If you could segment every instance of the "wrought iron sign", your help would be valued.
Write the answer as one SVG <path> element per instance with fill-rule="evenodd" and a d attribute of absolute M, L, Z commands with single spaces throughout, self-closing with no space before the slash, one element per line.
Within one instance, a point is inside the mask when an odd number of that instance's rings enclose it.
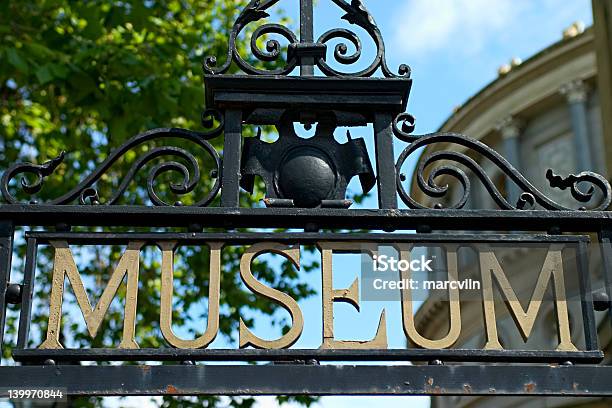
<path fill-rule="evenodd" d="M 608 208 L 612 199 L 612 189 L 605 177 L 591 172 L 569 175 L 546 174 L 551 188 L 565 190 L 577 203 L 569 209 L 543 194 L 500 155 L 481 142 L 456 134 L 414 135 L 415 119 L 405 112 L 412 83 L 409 66 L 401 65 L 394 74 L 387 64 L 383 39 L 374 19 L 360 0 L 331 0 L 345 13 L 342 19 L 368 36 L 377 49 L 369 66 L 362 51 L 362 39 L 352 30 L 337 27 L 314 38 L 312 0 L 300 0 L 300 38 L 289 27 L 262 22 L 278 0 L 252 0 L 239 15 L 230 34 L 227 56 L 222 62 L 211 56 L 204 60 L 206 104 L 202 123 L 209 130 L 157 129 L 135 136 L 117 148 L 72 190 L 48 202 L 36 201 L 45 180 L 62 165 L 64 154 L 43 164 L 20 163 L 10 166 L 1 177 L 0 190 L 6 203 L 0 206 L 0 328 L 5 328 L 7 304 L 19 305 L 19 336 L 10 356 L 21 365 L 0 366 L 1 387 L 65 387 L 71 395 L 258 394 L 465 394 L 612 395 L 611 368 L 601 363 L 604 355 L 598 344 L 596 310 L 610 310 L 609 293 L 592 289 L 588 243 L 598 243 L 603 250 L 600 266 L 609 289 L 612 221 Z M 402 329 L 410 346 L 404 349 L 388 349 L 386 312 L 381 313 L 377 330 L 368 341 L 339 340 L 334 333 L 334 303 L 345 302 L 359 309 L 359 280 L 348 288 L 333 288 L 334 253 L 365 253 L 373 260 L 382 244 L 395 248 L 401 261 L 410 263 L 416 247 L 442 247 L 448 281 L 457 282 L 460 269 L 459 252 L 468 247 L 477 256 L 482 284 L 479 301 L 485 316 L 484 344 L 479 348 L 454 348 L 462 333 L 460 298 L 457 289 L 448 288 L 449 334 L 441 339 L 425 338 L 415 325 L 412 292 L 402 289 Z M 291 314 L 290 330 L 277 339 L 261 339 L 241 319 L 238 349 L 209 349 L 219 330 L 220 279 L 226 247 L 244 246 L 239 262 L 241 279 L 253 294 L 274 301 Z M 295 299 L 258 281 L 251 270 L 252 260 L 265 253 L 277 253 L 299 269 L 301 245 L 317 246 L 321 258 L 322 334 L 320 349 L 292 349 L 302 333 L 305 319 Z M 174 332 L 172 323 L 174 260 L 176 249 L 188 245 L 205 247 L 209 250 L 208 321 L 202 336 L 186 340 Z M 65 349 L 61 336 L 65 280 L 73 292 L 89 335 L 95 337 L 120 286 L 126 290 L 121 343 L 109 348 Z M 140 257 L 145 246 L 156 246 L 161 252 L 161 302 L 159 325 L 166 346 L 158 349 L 140 348 L 135 337 Z M 522 336 L 529 339 L 547 288 L 553 287 L 557 338 L 551 350 L 506 350 L 499 339 L 494 290 L 499 291 Z M 79 246 L 124 246 L 102 296 L 92 305 L 72 249 Z M 544 250 L 543 261 L 528 272 L 538 279 L 525 310 L 493 248 L 497 246 L 534 246 Z M 42 344 L 31 344 L 32 314 L 37 273 L 49 274 L 52 285 L 47 303 L 49 311 Z M 100 196 L 96 186 L 112 166 L 137 147 L 160 141 L 135 160 L 111 197 Z M 419 158 L 414 185 L 436 204 L 421 203 L 411 196 L 403 172 L 408 157 L 433 144 L 449 147 Z M 516 203 L 508 200 L 474 157 L 478 155 L 491 162 L 522 191 Z M 348 183 L 357 176 L 364 193 L 374 189 L 378 198 L 378 210 L 355 209 L 347 194 Z M 22 282 L 10 279 L 15 230 L 25 226 L 26 254 Z M 481 182 L 499 208 L 495 210 L 465 210 L 473 181 Z M 348 133 L 346 143 L 337 143 L 333 133 L 340 127 L 354 127 L 371 125 L 374 151 L 369 151 L 365 140 Z M 148 205 L 135 205 L 129 198 L 129 187 L 138 174 L 147 170 Z M 239 194 L 253 193 L 256 176 L 265 184 L 264 208 L 241 208 Z M 575 279 L 581 324 L 569 324 L 567 279 Z M 274 142 L 243 136 L 245 126 L 274 127 L 279 138 Z M 256 26 L 250 39 L 251 57 L 240 55 L 236 43 L 242 31 L 248 26 Z M 160 193 L 158 184 L 168 172 L 180 174 L 182 181 L 168 186 L 175 199 Z M 37 251 L 42 246 L 53 248 L 53 264 L 37 271 Z M 207 361 L 284 362 L 270 365 L 203 365 Z M 293 127 L 296 122 L 316 129 L 313 138 L 300 138 Z M 133 361 L 142 365 L 79 365 L 84 361 Z M 279 228 L 301 232 L 238 232 L 245 228 Z M 458 183 L 462 195 L 451 197 L 449 182 Z M 210 142 L 223 137 L 222 154 Z M 396 162 L 395 145 L 407 144 Z M 107 227 L 121 227 L 134 232 L 111 232 Z M 377 365 L 354 364 L 363 361 L 389 362 Z M 411 280 L 410 273 L 402 273 L 403 282 Z M 147 363 L 161 361 L 178 362 L 165 365 Z"/>

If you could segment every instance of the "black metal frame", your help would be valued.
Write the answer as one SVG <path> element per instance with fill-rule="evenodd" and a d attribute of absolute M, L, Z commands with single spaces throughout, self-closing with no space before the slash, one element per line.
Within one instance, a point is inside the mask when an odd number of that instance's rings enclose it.
<path fill-rule="evenodd" d="M 17 348 L 13 352 L 13 359 L 28 364 L 21 367 L 0 367 L 0 383 L 9 387 L 23 387 L 25 377 L 29 387 L 65 387 L 70 395 L 185 395 L 208 394 L 243 395 L 292 394 L 339 395 L 408 395 L 415 394 L 450 395 L 545 395 L 612 396 L 612 389 L 601 379 L 612 373 L 612 367 L 598 364 L 604 355 L 597 345 L 597 335 L 587 273 L 583 275 L 581 290 L 587 351 L 571 352 L 506 350 L 425 350 L 417 349 L 395 350 L 187 350 L 165 349 L 120 350 L 114 349 L 69 350 L 41 350 L 24 348 L 31 305 L 36 248 L 54 239 L 66 240 L 76 245 L 109 244 L 123 244 L 130 240 L 144 240 L 150 243 L 166 240 L 177 240 L 185 246 L 220 240 L 243 245 L 261 241 L 307 244 L 323 240 L 390 243 L 401 242 L 502 242 L 529 243 L 576 242 L 584 246 L 586 237 L 573 235 L 525 234 L 479 235 L 464 234 L 304 233 L 133 233 L 41 232 L 27 233 L 26 271 L 21 294 L 22 311 Z M 587 230 L 596 225 L 609 224 L 607 213 L 583 212 L 569 214 L 547 212 L 556 216 L 543 218 L 532 229 L 553 228 L 571 219 L 580 222 L 568 230 Z M 81 367 L 72 365 L 82 361 L 96 361 L 225 362 L 269 362 L 273 365 L 191 366 L 180 365 L 110 366 Z M 497 217 L 486 217 L 486 211 L 468 211 L 474 219 L 480 219 L 477 230 L 510 227 L 517 219 L 534 220 L 529 211 L 496 211 Z M 396 223 L 395 227 L 414 228 L 426 226 L 410 217 L 421 211 L 406 210 L 402 213 L 410 222 Z M 327 218 L 347 228 L 355 224 L 348 218 L 327 214 Z M 443 362 L 449 365 L 397 366 L 397 362 Z M 391 362 L 383 366 L 349 365 L 353 362 Z M 260 220 L 257 214 L 248 214 L 243 218 L 268 225 L 266 219 Z M 292 216 L 280 217 L 282 226 L 292 226 Z M 137 219 L 127 223 L 111 220 L 112 225 L 140 225 Z M 438 222 L 450 222 L 455 218 L 447 215 Z M 374 215 L 374 220 L 388 219 L 389 215 Z M 99 379 L 95 385 L 88 380 L 93 374 Z M 319 365 L 325 362 L 341 362 L 343 365 Z M 192 375 L 205 380 L 194 384 Z M 384 378 L 373 379 L 369 376 L 385 374 Z M 468 220 L 462 225 L 452 225 L 458 228 L 469 226 Z M 367 210 L 348 211 L 365 215 Z M 84 222 L 70 225 L 88 225 L 85 217 Z M 447 211 L 430 210 L 440 215 Z M 167 210 L 187 210 L 187 208 L 170 208 Z M 209 209 L 197 208 L 198 213 Z M 173 224 L 171 215 L 166 221 Z M 296 210 L 285 209 L 286 214 Z M 583 264 L 578 270 L 587 270 Z"/>
<path fill-rule="evenodd" d="M 195 395 L 376 395 L 509 395 L 599 397 L 612 397 L 609 381 L 612 368 L 596 366 L 507 365 L 381 366 L 283 364 L 279 365 L 255 365 L 233 366 L 214 365 L 112 366 L 46 366 L 0 367 L 0 381 L 3 385 L 22 388 L 25 378 L 30 387 L 52 389 L 62 386 L 67 388 L 70 395 L 80 396 L 157 395 L 189 396 Z"/>
<path fill-rule="evenodd" d="M 405 112 L 412 83 L 409 66 L 403 64 L 394 75 L 387 65 L 382 33 L 361 1 L 331 0 L 346 13 L 342 19 L 366 32 L 377 47 L 375 59 L 363 70 L 347 73 L 331 65 L 351 66 L 361 58 L 362 42 L 352 30 L 335 28 L 314 39 L 312 0 L 300 0 L 300 38 L 288 28 L 277 24 L 261 24 L 250 39 L 253 58 L 239 56 L 235 41 L 246 26 L 269 16 L 267 10 L 280 0 L 252 0 L 239 16 L 231 33 L 226 61 L 219 68 L 213 56 L 204 61 L 207 108 L 202 115 L 203 133 L 180 129 L 157 129 L 132 137 L 67 193 L 47 203 L 21 202 L 11 182 L 23 173 L 34 176 L 34 181 L 20 180 L 23 195 L 35 195 L 63 160 L 64 154 L 43 164 L 20 163 L 10 166 L 0 179 L 0 192 L 7 204 L 0 205 L 0 333 L 4 333 L 7 303 L 21 304 L 18 343 L 12 357 L 24 366 L 0 366 L 1 388 L 66 388 L 71 395 L 193 395 L 204 394 L 249 395 L 278 394 L 357 395 L 462 394 L 612 396 L 612 367 L 598 364 L 604 356 L 598 345 L 593 308 L 609 309 L 612 323 L 612 213 L 606 212 L 612 199 L 612 188 L 605 178 L 589 171 L 563 178 L 550 171 L 546 175 L 551 187 L 569 191 L 577 202 L 576 209 L 565 208 L 544 195 L 499 154 L 482 143 L 458 134 L 413 135 L 416 119 Z M 26 348 L 37 247 L 55 237 L 82 244 L 168 239 L 197 243 L 209 238 L 246 244 L 257 241 L 312 242 L 324 239 L 385 242 L 410 241 L 476 241 L 484 239 L 526 242 L 576 238 L 562 233 L 596 234 L 602 247 L 608 297 L 598 293 L 595 301 L 588 274 L 581 273 L 580 286 L 587 350 L 578 352 L 465 350 L 172 350 L 31 350 Z M 128 151 L 156 140 L 191 142 L 199 153 L 169 144 L 156 147 L 137 159 L 111 197 L 99 197 L 95 183 Z M 155 182 L 165 172 L 179 173 L 183 180 L 168 187 L 175 197 L 193 193 L 203 177 L 198 158 L 202 153 L 212 159 L 208 193 L 187 207 L 181 201 L 161 198 Z M 281 137 L 273 146 L 280 159 L 260 161 L 257 152 L 270 146 L 249 149 L 243 138 L 243 126 L 276 125 Z M 15 227 L 55 227 L 56 232 L 28 232 L 24 282 L 11 284 L 10 273 Z M 350 150 L 337 148 L 332 133 L 338 126 L 360 126 L 373 124 L 375 152 L 368 155 L 360 140 Z M 204 365 L 83 366 L 59 364 L 109 360 L 122 361 L 223 361 L 274 362 L 269 365 L 208 366 Z M 372 210 L 347 209 L 352 203 L 344 197 L 346 182 L 358 175 L 366 192 L 376 178 L 379 208 Z M 438 144 L 445 148 L 420 159 L 413 185 L 433 200 L 422 204 L 405 191 L 404 162 L 421 148 Z M 523 191 L 516 203 L 506 200 L 475 158 L 476 154 L 493 163 Z M 467 171 L 474 173 L 500 208 L 496 210 L 463 210 L 471 191 Z M 185 228 L 190 232 L 167 234 L 70 233 L 71 227 L 115 227 Z M 240 208 L 240 186 L 250 189 L 255 174 L 267 180 L 266 208 Z M 136 174 L 149 167 L 146 189 L 152 206 L 120 205 Z M 279 188 L 278 179 L 287 176 L 287 160 L 297 158 L 303 174 L 327 175 L 297 183 L 297 190 Z M 306 232 L 294 234 L 202 234 L 208 228 L 298 228 Z M 308 126 L 318 122 L 319 139 L 307 142 L 289 141 L 287 126 L 296 121 Z M 354 361 L 429 362 L 436 365 L 347 366 Z M 285 59 L 279 40 L 268 39 L 265 51 L 258 48 L 258 39 L 273 33 L 289 41 Z M 422 235 L 358 234 L 353 231 L 365 229 L 379 231 L 417 231 Z M 464 192 L 457 202 L 447 200 L 451 188 L 444 183 L 454 180 Z M 298 197 L 327 188 L 326 182 L 333 186 L 306 204 Z M 464 232 L 522 231 L 526 234 L 471 235 Z M 584 242 L 580 242 L 579 270 L 587 271 Z M 222 158 L 209 141 L 224 135 Z M 396 140 L 408 143 L 396 162 L 394 147 Z M 247 75 L 224 75 L 235 66 Z M 349 231 L 341 234 L 318 233 L 330 229 Z M 281 62 L 275 69 L 265 69 L 268 62 Z M 318 365 L 323 361 L 341 362 L 345 365 Z M 328 44 L 340 40 L 333 50 L 328 56 Z M 449 235 L 431 233 L 440 231 L 463 231 Z M 398 197 L 409 208 L 399 210 Z M 212 205 L 220 194 L 220 207 Z M 378 71 L 385 78 L 371 78 Z M 299 68 L 299 77 L 289 75 Z"/>
<path fill-rule="evenodd" d="M 436 234 L 390 234 L 356 233 L 352 234 L 306 233 L 200 233 L 100 233 L 60 232 L 26 232 L 27 253 L 21 299 L 21 311 L 17 345 L 11 354 L 16 361 L 39 363 L 51 358 L 54 362 L 95 361 L 158 361 L 194 360 L 201 361 L 300 361 L 429 361 L 433 360 L 471 362 L 552 362 L 593 363 L 600 362 L 604 356 L 598 347 L 597 333 L 587 260 L 586 247 L 589 242 L 589 236 L 565 235 L 538 235 L 462 234 L 458 235 Z M 322 242 L 348 242 L 356 244 L 388 244 L 411 243 L 432 245 L 454 243 L 462 245 L 488 244 L 495 243 L 521 245 L 537 244 L 544 245 L 559 243 L 575 245 L 577 268 L 581 284 L 580 294 L 585 340 L 585 350 L 572 352 L 509 350 L 498 351 L 465 349 L 439 350 L 347 350 L 228 350 L 214 349 L 192 350 L 156 349 L 123 350 L 111 349 L 79 349 L 41 350 L 27 348 L 34 282 L 36 248 L 41 245 L 47 245 L 52 241 L 64 241 L 74 245 L 126 245 L 131 241 L 141 241 L 148 245 L 155 245 L 167 241 L 177 242 L 179 246 L 204 245 L 208 242 L 222 242 L 228 245 L 248 245 L 260 242 L 275 242 L 291 245 L 310 245 Z M 355 251 L 360 251 L 357 245 Z"/>

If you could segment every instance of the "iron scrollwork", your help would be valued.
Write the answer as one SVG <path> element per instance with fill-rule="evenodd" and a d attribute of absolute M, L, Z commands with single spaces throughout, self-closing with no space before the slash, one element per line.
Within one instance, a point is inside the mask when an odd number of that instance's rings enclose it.
<path fill-rule="evenodd" d="M 229 39 L 227 58 L 223 66 L 217 67 L 217 59 L 214 55 L 206 57 L 203 66 L 204 71 L 210 74 L 226 74 L 234 61 L 245 73 L 253 75 L 287 75 L 296 67 L 298 62 L 296 58 L 288 58 L 284 67 L 268 70 L 263 70 L 255 67 L 242 58 L 237 48 L 237 39 L 244 28 L 249 24 L 271 16 L 266 11 L 280 0 L 252 0 L 239 15 L 234 24 Z M 261 61 L 269 62 L 276 61 L 280 58 L 281 48 L 279 41 L 273 39 L 266 41 L 266 52 L 260 49 L 256 42 L 265 34 L 278 34 L 288 40 L 291 45 L 298 42 L 296 35 L 286 27 L 276 24 L 264 24 L 256 29 L 253 33 L 250 42 L 251 50 L 254 56 Z"/>
<path fill-rule="evenodd" d="M 281 60 L 281 45 L 278 40 L 270 39 L 266 42 L 266 50 L 261 50 L 258 45 L 258 40 L 267 34 L 276 34 L 288 41 L 288 51 L 282 67 L 271 69 L 257 68 L 245 60 L 237 50 L 237 39 L 246 26 L 270 16 L 267 10 L 280 0 L 251 0 L 239 15 L 235 22 L 230 34 L 226 60 L 222 66 L 217 67 L 217 59 L 214 55 L 206 57 L 203 66 L 204 72 L 215 75 L 228 73 L 234 61 L 243 72 L 253 75 L 288 75 L 302 62 L 302 56 L 314 57 L 314 64 L 327 76 L 370 77 L 380 68 L 384 77 L 409 78 L 411 73 L 410 67 L 405 64 L 399 65 L 398 74 L 394 74 L 389 68 L 386 61 L 384 39 L 372 16 L 360 0 L 353 0 L 349 3 L 345 0 L 331 0 L 346 13 L 342 19 L 365 30 L 376 45 L 376 55 L 369 67 L 357 72 L 345 72 L 332 68 L 327 62 L 327 43 L 337 39 L 343 39 L 349 42 L 355 49 L 353 53 L 348 55 L 349 49 L 347 42 L 340 42 L 334 48 L 333 57 L 336 62 L 343 65 L 351 65 L 357 63 L 362 55 L 362 43 L 358 35 L 350 30 L 339 28 L 331 29 L 320 36 L 316 43 L 308 43 L 298 40 L 297 36 L 287 27 L 270 23 L 259 26 L 252 34 L 250 41 L 251 52 L 256 59 L 263 62 L 272 62 Z"/>
<path fill-rule="evenodd" d="M 410 209 L 424 209 L 428 207 L 416 201 L 405 189 L 403 183 L 405 179 L 401 169 L 409 156 L 420 149 L 436 144 L 455 145 L 480 155 L 491 162 L 520 189 L 521 193 L 516 203 L 511 203 L 506 199 L 480 164 L 466 153 L 459 151 L 444 150 L 436 151 L 421 157 L 415 171 L 417 187 L 428 197 L 440 199 L 448 195 L 451 186 L 438 184 L 437 177 L 446 176 L 453 178 L 461 185 L 463 192 L 460 198 L 446 208 L 461 209 L 467 204 L 471 191 L 470 178 L 462 168 L 468 169 L 476 176 L 499 208 L 506 210 L 525 210 L 534 209 L 538 206 L 546 210 L 554 211 L 567 210 L 571 211 L 576 209 L 566 207 L 554 201 L 541 192 L 508 161 L 492 148 L 481 142 L 458 133 L 435 133 L 423 135 L 411 135 L 414 128 L 414 117 L 408 114 L 401 114 L 395 119 L 393 128 L 396 137 L 411 144 L 401 153 L 396 165 L 397 185 L 399 196 Z M 581 206 L 579 210 L 603 211 L 609 207 L 612 200 L 612 187 L 604 177 L 594 172 L 584 172 L 566 177 L 559 176 L 549 169 L 546 174 L 550 187 L 564 190 L 569 189 L 573 198 L 583 205 L 598 199 L 591 207 Z M 439 163 L 438 167 L 433 168 L 427 173 L 427 169 L 434 163 Z M 438 202 L 433 208 L 443 208 Z"/>
<path fill-rule="evenodd" d="M 221 121 L 221 125 L 205 132 L 196 132 L 183 129 L 171 128 L 156 129 L 142 133 L 130 139 L 109 155 L 97 168 L 70 191 L 59 197 L 44 203 L 50 205 L 64 205 L 74 203 L 77 199 L 82 204 L 102 204 L 111 205 L 116 204 L 126 191 L 138 172 L 146 165 L 156 159 L 163 157 L 172 157 L 182 159 L 189 167 L 181 162 L 174 160 L 165 161 L 155 164 L 148 173 L 146 188 L 148 196 L 152 203 L 157 206 L 172 205 L 161 199 L 156 190 L 156 181 L 161 174 L 168 172 L 177 172 L 183 177 L 180 183 L 170 183 L 169 188 L 173 194 L 184 195 L 193 192 L 201 179 L 201 171 L 197 159 L 191 152 L 179 147 L 171 146 L 163 146 L 151 148 L 133 163 L 117 189 L 107 201 L 101 203 L 98 193 L 94 186 L 113 165 L 130 150 L 147 142 L 163 138 L 172 138 L 190 141 L 201 147 L 212 159 L 215 167 L 210 174 L 216 181 L 206 196 L 192 205 L 195 206 L 208 206 L 220 190 L 221 182 L 220 172 L 221 160 L 215 149 L 207 140 L 215 137 L 222 132 L 222 118 L 218 112 L 205 111 L 203 115 L 203 124 L 212 126 L 215 118 Z M 9 190 L 9 183 L 19 175 L 32 174 L 36 179 L 29 183 L 24 176 L 20 179 L 20 185 L 24 193 L 31 195 L 38 193 L 41 189 L 45 178 L 52 174 L 65 158 L 65 151 L 55 158 L 40 165 L 29 163 L 17 163 L 7 169 L 0 182 L 0 190 L 4 199 L 11 204 L 18 204 L 19 200 Z"/>
<path fill-rule="evenodd" d="M 318 59 L 317 65 L 325 75 L 332 76 L 342 76 L 349 75 L 355 77 L 370 77 L 380 68 L 385 77 L 402 77 L 409 78 L 411 74 L 410 66 L 403 64 L 399 66 L 398 74 L 394 74 L 389 68 L 386 61 L 385 52 L 385 44 L 381 33 L 372 16 L 360 0 L 352 0 L 350 4 L 343 0 L 331 0 L 347 13 L 342 18 L 351 24 L 359 26 L 369 34 L 374 42 L 376 47 L 376 56 L 371 64 L 366 68 L 358 72 L 352 73 L 347 73 L 336 70 L 329 66 L 324 57 Z M 348 65 L 355 63 L 360 59 L 362 50 L 362 44 L 358 36 L 352 31 L 340 28 L 336 28 L 326 32 L 319 38 L 318 43 L 325 44 L 334 39 L 342 38 L 349 41 L 356 50 L 352 55 L 347 55 L 348 51 L 348 47 L 346 43 L 340 43 L 336 45 L 333 55 L 335 60 L 341 64 Z"/>

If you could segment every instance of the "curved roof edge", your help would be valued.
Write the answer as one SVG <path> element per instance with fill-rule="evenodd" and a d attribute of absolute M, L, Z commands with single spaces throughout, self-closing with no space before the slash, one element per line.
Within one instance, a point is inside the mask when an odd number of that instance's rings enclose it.
<path fill-rule="evenodd" d="M 479 141 L 494 131 L 496 123 L 510 116 L 519 115 L 551 97 L 560 95 L 558 87 L 563 84 L 554 81 L 570 81 L 576 79 L 589 79 L 596 74 L 594 29 L 590 27 L 582 33 L 570 38 L 564 38 L 532 56 L 506 74 L 500 76 L 481 89 L 456 110 L 441 126 L 437 131 L 463 133 Z M 417 186 L 416 171 L 411 177 L 410 193 L 416 201 L 425 202 L 429 200 Z M 443 143 L 429 146 L 420 153 L 418 161 L 431 152 L 445 148 Z"/>
<path fill-rule="evenodd" d="M 475 94 L 466 100 L 463 104 L 458 106 L 457 110 L 448 117 L 439 128 L 439 132 L 445 130 L 453 126 L 453 121 L 470 109 L 488 94 L 495 88 L 501 88 L 509 86 L 513 83 L 518 81 L 536 65 L 539 63 L 546 63 L 548 59 L 553 59 L 564 54 L 577 46 L 583 45 L 594 41 L 594 31 L 592 25 L 582 33 L 570 38 L 564 38 L 538 52 L 527 59 L 517 66 L 513 67 L 511 71 L 506 74 L 499 75 L 498 77 L 486 85 Z"/>

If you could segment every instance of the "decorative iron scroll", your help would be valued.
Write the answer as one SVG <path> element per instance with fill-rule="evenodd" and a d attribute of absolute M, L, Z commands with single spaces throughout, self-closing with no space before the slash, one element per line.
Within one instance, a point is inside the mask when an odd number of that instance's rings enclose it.
<path fill-rule="evenodd" d="M 525 210 L 534 209 L 538 206 L 546 210 L 575 210 L 555 202 L 540 191 L 503 157 L 493 149 L 483 143 L 460 134 L 450 133 L 435 133 L 424 135 L 411 135 L 415 127 L 415 118 L 406 113 L 396 116 L 393 125 L 394 134 L 397 138 L 410 144 L 401 154 L 396 164 L 397 188 L 400 197 L 410 209 L 424 209 L 429 207 L 416 201 L 406 190 L 403 184 L 405 178 L 401 170 L 409 156 L 424 147 L 440 143 L 458 145 L 489 160 L 499 168 L 522 191 L 516 203 L 511 203 L 499 190 L 480 164 L 465 152 L 445 150 L 434 152 L 420 158 L 416 170 L 416 182 L 419 189 L 427 196 L 439 199 L 445 197 L 450 191 L 449 184 L 439 185 L 437 179 L 441 176 L 453 177 L 463 188 L 462 196 L 447 208 L 461 209 L 466 205 L 471 193 L 471 181 L 464 169 L 470 170 L 480 181 L 496 204 L 503 210 Z M 156 206 L 180 205 L 182 202 L 166 203 L 156 192 L 155 181 L 162 174 L 170 171 L 177 172 L 183 176 L 182 182 L 169 184 L 170 191 L 177 195 L 185 195 L 193 192 L 201 179 L 201 171 L 196 156 L 183 148 L 172 146 L 153 147 L 134 162 L 116 190 L 110 198 L 102 203 L 94 185 L 125 153 L 137 146 L 156 139 L 175 138 L 191 141 L 203 148 L 214 161 L 214 167 L 210 173 L 215 182 L 206 196 L 192 206 L 209 206 L 221 188 L 221 160 L 218 153 L 207 140 L 217 136 L 223 132 L 223 117 L 219 112 L 207 110 L 203 115 L 203 124 L 211 129 L 216 119 L 220 124 L 206 133 L 173 128 L 152 130 L 133 137 L 117 149 L 89 175 L 74 188 L 60 197 L 45 203 L 52 205 L 70 204 L 78 200 L 82 204 L 116 204 L 126 191 L 138 172 L 151 161 L 166 156 L 174 156 L 189 164 L 189 168 L 183 163 L 173 160 L 158 163 L 149 170 L 146 187 L 149 199 Z M 584 205 L 577 210 L 605 211 L 612 201 L 612 187 L 604 177 L 593 172 L 584 172 L 563 177 L 549 169 L 545 175 L 551 187 L 563 190 L 569 189 L 573 198 Z M 0 181 L 0 190 L 4 199 L 11 204 L 19 204 L 19 199 L 10 192 L 9 184 L 20 174 L 33 174 L 36 180 L 30 182 L 22 176 L 19 184 L 25 194 L 33 195 L 40 192 L 45 178 L 52 174 L 63 161 L 65 156 L 63 151 L 59 156 L 39 165 L 28 163 L 17 163 L 7 169 Z M 436 203 L 432 208 L 443 209 L 442 203 Z M 442 163 L 428 172 L 427 170 L 435 163 Z M 369 180 L 366 190 L 372 188 L 373 180 Z"/>
<path fill-rule="evenodd" d="M 217 57 L 207 56 L 203 65 L 204 71 L 210 74 L 223 74 L 228 72 L 234 61 L 244 73 L 255 75 L 289 75 L 299 64 L 307 64 L 305 60 L 314 58 L 314 64 L 327 76 L 370 77 L 380 68 L 385 77 L 409 78 L 411 73 L 410 67 L 405 64 L 399 65 L 398 74 L 394 74 L 389 68 L 386 61 L 384 39 L 372 16 L 360 0 L 353 0 L 349 3 L 345 0 L 331 0 L 346 13 L 342 19 L 365 30 L 374 42 L 377 50 L 375 58 L 367 68 L 356 72 L 345 72 L 332 68 L 327 62 L 327 43 L 334 40 L 343 39 L 349 42 L 356 50 L 350 55 L 347 42 L 340 42 L 334 47 L 333 57 L 336 62 L 343 65 L 351 65 L 358 62 L 362 55 L 362 43 L 358 35 L 351 30 L 340 28 L 334 28 L 322 34 L 316 42 L 312 43 L 298 40 L 297 36 L 287 27 L 270 23 L 259 26 L 253 33 L 250 39 L 251 52 L 256 59 L 263 62 L 281 61 L 281 43 L 275 39 L 269 39 L 266 43 L 266 50 L 260 49 L 257 43 L 265 34 L 276 34 L 288 41 L 288 51 L 282 67 L 274 69 L 260 69 L 246 61 L 239 53 L 237 47 L 237 38 L 246 26 L 270 16 L 266 11 L 280 0 L 251 0 L 236 19 L 230 35 L 226 60 L 222 66 L 217 67 Z"/>
<path fill-rule="evenodd" d="M 416 171 L 416 181 L 419 189 L 426 195 L 433 198 L 442 198 L 450 192 L 449 184 L 439 185 L 436 180 L 439 176 L 448 176 L 457 180 L 463 189 L 462 197 L 449 208 L 460 209 L 466 205 L 471 193 L 471 180 L 460 165 L 469 170 L 480 180 L 493 200 L 503 210 L 526 210 L 535 209 L 537 205 L 546 210 L 575 210 L 556 203 L 541 192 L 501 155 L 484 143 L 456 133 L 435 133 L 423 135 L 412 135 L 415 126 L 415 118 L 408 114 L 401 114 L 394 120 L 393 129 L 396 137 L 411 144 L 401 153 L 396 165 L 397 187 L 400 197 L 409 208 L 418 209 L 429 208 L 415 200 L 404 188 L 405 176 L 400 172 L 408 157 L 421 148 L 435 144 L 458 145 L 489 160 L 501 170 L 522 191 L 516 203 L 509 202 L 502 194 L 480 164 L 464 152 L 445 150 L 433 152 L 420 158 Z M 599 203 L 593 203 L 590 208 L 583 206 L 578 209 L 599 211 L 608 209 L 612 200 L 612 187 L 604 177 L 594 172 L 583 172 L 565 177 L 557 175 L 550 168 L 545 175 L 551 187 L 563 190 L 570 189 L 572 197 L 580 203 L 587 204 L 599 198 Z M 439 166 L 426 173 L 430 165 L 441 162 Z M 438 202 L 433 208 L 442 209 L 442 205 Z M 596 189 L 602 194 L 596 194 Z"/>
<path fill-rule="evenodd" d="M 197 159 L 191 152 L 179 147 L 171 146 L 162 146 L 152 148 L 138 158 L 132 165 L 117 189 L 109 199 L 102 203 L 94 185 L 125 153 L 144 143 L 163 138 L 175 138 L 190 141 L 201 147 L 214 160 L 214 167 L 210 176 L 216 179 L 211 189 L 205 197 L 196 202 L 192 206 L 208 206 L 220 190 L 221 184 L 220 170 L 221 160 L 215 149 L 207 140 L 217 136 L 222 132 L 223 120 L 218 112 L 205 111 L 202 118 L 203 124 L 212 128 L 215 118 L 222 124 L 206 132 L 196 132 L 183 129 L 171 128 L 156 129 L 142 133 L 130 139 L 113 152 L 90 174 L 74 188 L 62 196 L 45 203 L 52 205 L 72 204 L 76 199 L 82 204 L 100 204 L 113 205 L 122 197 L 139 170 L 152 161 L 161 157 L 170 156 L 181 159 L 188 163 L 190 168 L 176 160 L 165 161 L 155 165 L 149 170 L 146 187 L 148 196 L 152 203 L 157 206 L 171 205 L 160 198 L 156 191 L 156 179 L 162 174 L 168 172 L 178 172 L 184 179 L 179 183 L 170 183 L 169 190 L 176 195 L 184 195 L 193 192 L 201 179 L 201 171 Z M 66 152 L 62 152 L 59 156 L 40 165 L 28 163 L 17 163 L 7 169 L 0 182 L 0 190 L 4 199 L 11 204 L 18 204 L 19 200 L 9 191 L 9 184 L 17 175 L 30 173 L 36 177 L 35 181 L 29 183 L 24 176 L 20 179 L 20 185 L 23 191 L 30 196 L 41 190 L 45 177 L 50 176 L 62 162 Z"/>

